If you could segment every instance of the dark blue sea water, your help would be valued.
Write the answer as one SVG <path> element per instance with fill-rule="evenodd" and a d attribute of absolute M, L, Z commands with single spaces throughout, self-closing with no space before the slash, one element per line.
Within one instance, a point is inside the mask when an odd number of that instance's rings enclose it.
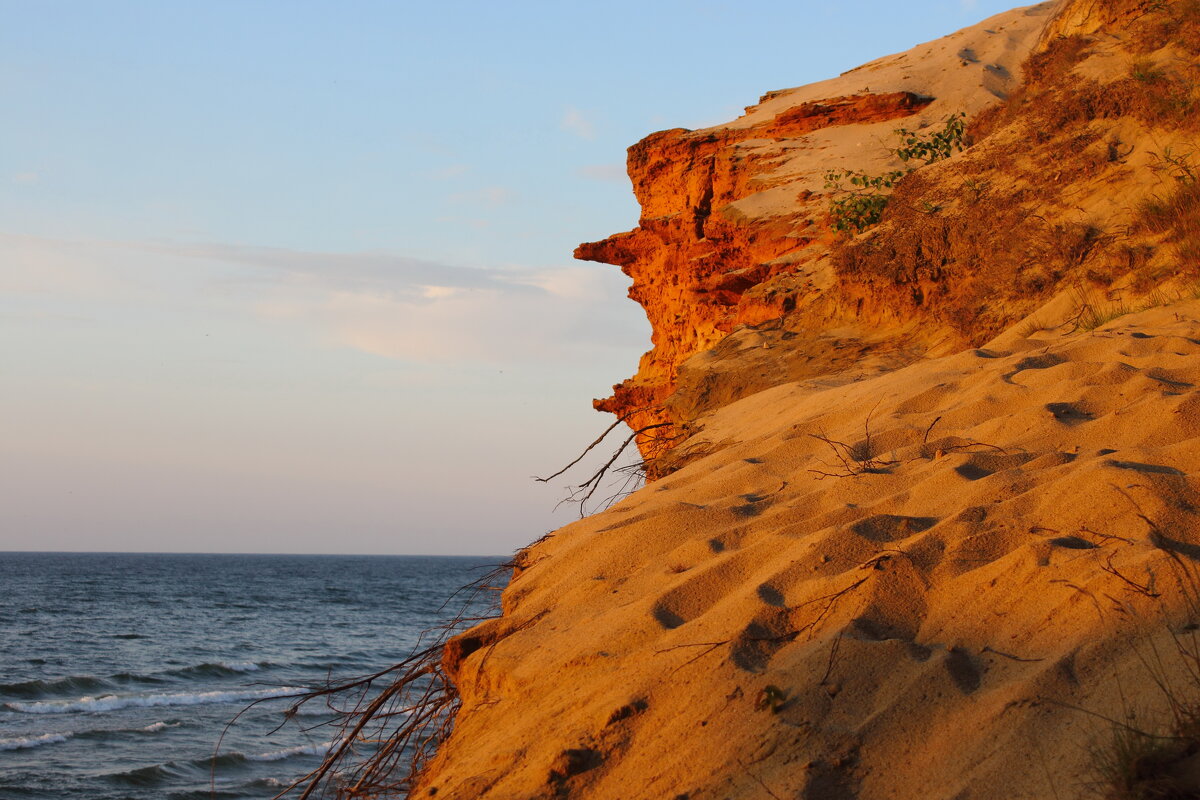
<path fill-rule="evenodd" d="M 337 731 L 320 725 L 330 717 L 314 702 L 273 735 L 297 689 L 380 670 L 407 657 L 421 633 L 460 610 L 445 600 L 502 558 L 0 553 L 0 800 L 187 800 L 268 798 L 319 764 Z M 216 759 L 213 755 L 224 726 L 251 701 L 264 698 L 229 729 Z"/>

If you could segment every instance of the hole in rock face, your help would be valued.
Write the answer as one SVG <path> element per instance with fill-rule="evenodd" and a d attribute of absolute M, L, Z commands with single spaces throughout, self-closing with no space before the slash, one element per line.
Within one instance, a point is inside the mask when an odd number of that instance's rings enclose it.
<path fill-rule="evenodd" d="M 604 760 L 604 754 L 597 750 L 589 748 L 571 748 L 563 751 L 552 765 L 548 779 L 549 783 L 563 782 L 574 776 L 593 769 L 601 765 Z"/>
<path fill-rule="evenodd" d="M 975 481 L 993 474 L 993 471 L 987 469 L 979 465 L 971 463 L 965 463 L 954 468 L 955 472 L 968 480 Z"/>
<path fill-rule="evenodd" d="M 606 724 L 610 726 L 641 713 L 649 708 L 649 702 L 644 698 L 640 698 L 614 710 L 610 716 Z"/>
<path fill-rule="evenodd" d="M 734 642 L 729 658 L 736 667 L 746 672 L 759 673 L 764 672 L 773 654 L 795 637 L 784 633 L 781 625 L 768 621 L 754 621 L 747 626 Z"/>
<path fill-rule="evenodd" d="M 736 515 L 743 518 L 751 518 L 757 516 L 763 512 L 767 505 L 757 501 L 752 501 L 745 504 L 732 507 L 731 511 Z"/>
<path fill-rule="evenodd" d="M 954 518 L 956 522 L 967 524 L 978 524 L 983 522 L 986 518 L 988 513 L 986 507 L 977 506 L 973 506 L 965 509 Z"/>

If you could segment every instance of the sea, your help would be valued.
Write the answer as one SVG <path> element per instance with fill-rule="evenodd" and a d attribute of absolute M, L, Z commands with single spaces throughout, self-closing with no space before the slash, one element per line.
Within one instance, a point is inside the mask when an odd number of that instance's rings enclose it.
<path fill-rule="evenodd" d="M 467 596 L 456 591 L 505 559 L 484 557 L 0 553 L 0 800 L 245 800 L 274 797 L 295 779 L 313 770 L 338 738 L 332 715 L 319 701 L 305 705 L 297 714 L 285 714 L 303 690 L 376 672 L 404 659 L 419 645 L 423 633 L 460 614 Z M 482 616 L 493 599 L 485 589 L 466 614 Z"/>

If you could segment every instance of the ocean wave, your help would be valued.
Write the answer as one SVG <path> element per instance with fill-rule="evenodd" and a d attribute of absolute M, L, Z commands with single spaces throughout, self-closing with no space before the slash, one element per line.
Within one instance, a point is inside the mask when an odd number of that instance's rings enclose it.
<path fill-rule="evenodd" d="M 177 721 L 168 723 L 168 722 L 159 721 L 140 728 L 134 729 L 138 732 L 155 733 L 167 729 L 179 727 L 182 723 Z"/>
<path fill-rule="evenodd" d="M 318 755 L 323 756 L 342 743 L 342 738 L 317 744 L 297 746 L 280 750 L 254 755 L 245 755 L 246 760 L 260 762 L 270 762 L 282 760 L 295 756 L 310 755 Z"/>
<path fill-rule="evenodd" d="M 0 751 L 8 751 L 33 748 L 39 746 L 64 742 L 74 737 L 72 732 L 50 733 L 37 736 L 0 739 Z"/>
<path fill-rule="evenodd" d="M 4 707 L 20 713 L 39 714 L 51 714 L 81 712 L 89 713 L 110 711 L 133 707 L 189 706 L 251 701 L 255 700 L 296 696 L 305 693 L 305 689 L 294 687 L 279 687 L 269 689 L 201 692 L 195 693 L 176 693 L 126 696 L 104 695 L 96 697 L 88 696 L 69 700 L 26 703 L 15 702 L 5 703 Z"/>
<path fill-rule="evenodd" d="M 156 734 L 169 729 L 180 727 L 184 722 L 177 720 L 159 721 L 143 726 L 115 728 L 99 728 L 73 732 L 73 735 L 83 738 L 92 739 L 96 738 L 105 739 L 114 735 L 129 734 L 143 735 L 148 734 Z"/>
<path fill-rule="evenodd" d="M 41 699 L 47 697 L 77 695 L 81 693 L 95 694 L 97 690 L 110 690 L 133 684 L 163 684 L 177 678 L 196 678 L 231 677 L 256 672 L 275 665 L 267 661 L 241 661 L 237 662 L 208 662 L 148 675 L 125 672 L 103 678 L 91 675 L 81 675 L 48 679 L 39 679 L 10 683 L 0 683 L 0 697 L 7 696 L 24 700 Z"/>
<path fill-rule="evenodd" d="M 140 734 L 153 734 L 183 725 L 181 721 L 159 721 L 145 726 L 130 728 L 108 728 L 78 731 L 65 731 L 20 737 L 0 739 L 0 751 L 8 751 L 33 748 L 45 745 L 61 743 L 75 738 L 86 739 L 107 738 L 115 734 L 133 733 Z"/>
<path fill-rule="evenodd" d="M 107 780 L 127 785 L 139 787 L 151 787 L 187 777 L 187 771 L 172 761 L 164 764 L 151 765 L 121 772 L 113 773 L 103 776 Z"/>
<path fill-rule="evenodd" d="M 264 661 L 260 662 L 208 662 L 168 671 L 165 674 L 183 677 L 202 676 L 208 677 L 237 675 L 252 672 L 256 672 L 263 668 L 274 666 L 271 662 Z"/>
<path fill-rule="evenodd" d="M 0 684 L 0 694 L 25 698 L 39 697 L 48 694 L 62 694 L 108 688 L 112 685 L 106 680 L 92 676 L 85 675 L 46 680 L 34 680 L 12 683 Z"/>

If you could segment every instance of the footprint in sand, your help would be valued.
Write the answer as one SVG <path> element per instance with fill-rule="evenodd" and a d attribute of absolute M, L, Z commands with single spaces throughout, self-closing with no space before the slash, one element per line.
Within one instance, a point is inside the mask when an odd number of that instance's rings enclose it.
<path fill-rule="evenodd" d="M 947 652 L 943 663 L 956 687 L 964 694 L 971 694 L 981 686 L 982 680 L 982 674 L 971 655 L 961 648 L 952 648 Z"/>
<path fill-rule="evenodd" d="M 858 535 L 875 542 L 892 542 L 929 529 L 937 523 L 938 519 L 931 517 L 913 517 L 881 514 L 867 517 L 851 525 L 851 530 Z"/>
<path fill-rule="evenodd" d="M 1066 357 L 1056 353 L 1047 353 L 1041 355 L 1025 357 L 1016 363 L 1012 371 L 1003 375 L 1002 379 L 1007 382 L 1012 382 L 1012 378 L 1019 373 L 1026 370 L 1047 369 L 1067 362 Z"/>
<path fill-rule="evenodd" d="M 700 616 L 744 581 L 747 573 L 756 565 L 745 551 L 714 560 L 718 563 L 687 573 L 688 577 L 660 596 L 651 609 L 651 616 L 665 629 L 674 629 Z"/>
<path fill-rule="evenodd" d="M 1059 422 L 1069 426 L 1077 425 L 1094 419 L 1093 415 L 1083 404 L 1067 402 L 1053 402 L 1045 405 L 1045 409 Z"/>
<path fill-rule="evenodd" d="M 954 467 L 954 471 L 968 480 L 973 481 L 981 479 L 1005 470 L 1014 469 L 1023 465 L 1037 457 L 1033 454 L 1025 453 L 1003 453 L 984 452 L 970 454 L 962 464 Z"/>

